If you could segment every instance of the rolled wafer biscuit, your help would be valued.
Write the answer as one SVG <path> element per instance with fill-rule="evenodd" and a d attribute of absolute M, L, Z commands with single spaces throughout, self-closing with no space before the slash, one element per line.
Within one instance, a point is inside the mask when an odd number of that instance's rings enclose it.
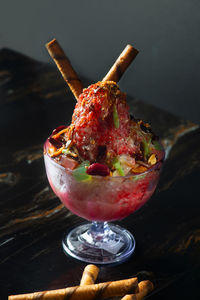
<path fill-rule="evenodd" d="M 83 286 L 68 287 L 68 288 L 49 291 L 38 292 L 27 294 L 19 295 L 15 295 L 9 296 L 8 300 L 40 300 L 38 299 L 47 300 L 53 300 L 57 299 L 62 300 L 86 300 L 103 299 L 116 296 L 122 296 L 126 294 L 130 294 L 138 292 L 138 282 L 137 278 L 131 278 L 127 279 L 118 281 L 106 282 L 102 283 Z"/>
<path fill-rule="evenodd" d="M 76 99 L 78 99 L 78 96 L 82 93 L 83 87 L 83 86 L 77 74 L 74 70 L 69 60 L 65 54 L 63 50 L 59 44 L 56 39 L 54 39 L 45 45 L 50 55 L 56 64 L 64 79 L 67 83 L 70 88 Z"/>
<path fill-rule="evenodd" d="M 86 266 L 83 272 L 82 277 L 80 282 L 80 286 L 88 285 L 96 283 L 95 282 L 99 272 L 99 268 L 96 266 L 92 264 L 90 264 Z"/>
<path fill-rule="evenodd" d="M 152 291 L 154 287 L 153 288 L 153 283 L 151 281 L 147 280 L 143 281 L 142 281 L 138 284 L 139 292 L 136 294 L 132 294 L 126 295 L 120 300 L 142 300 L 146 295 Z"/>
<path fill-rule="evenodd" d="M 132 46 L 131 45 L 127 45 L 116 61 L 102 81 L 111 81 L 118 82 L 128 67 L 137 55 L 140 52 Z"/>

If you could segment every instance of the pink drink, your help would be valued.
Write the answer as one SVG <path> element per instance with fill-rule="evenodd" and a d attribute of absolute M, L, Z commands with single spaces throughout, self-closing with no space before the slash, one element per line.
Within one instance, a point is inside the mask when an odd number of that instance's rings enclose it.
<path fill-rule="evenodd" d="M 103 177 L 101 176 L 90 176 L 90 180 L 78 181 L 74 178 L 72 170 L 64 168 L 54 160 L 46 153 L 44 156 L 46 171 L 49 182 L 54 192 L 68 209 L 75 214 L 85 219 L 95 221 L 109 221 L 118 220 L 124 218 L 138 209 L 151 197 L 156 187 L 158 181 L 162 163 L 159 162 L 145 172 L 137 175 L 119 176 L 114 177 L 110 176 Z"/>

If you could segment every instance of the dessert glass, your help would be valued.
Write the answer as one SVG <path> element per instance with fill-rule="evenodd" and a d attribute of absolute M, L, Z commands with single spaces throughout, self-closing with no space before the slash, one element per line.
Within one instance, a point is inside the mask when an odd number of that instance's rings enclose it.
<path fill-rule="evenodd" d="M 110 176 L 88 176 L 89 180 L 79 181 L 73 176 L 73 171 L 62 166 L 49 156 L 46 148 L 47 142 L 44 147 L 44 158 L 46 171 L 49 182 L 54 192 L 66 207 L 73 213 L 91 222 L 88 222 L 77 226 L 65 235 L 62 242 L 64 252 L 80 260 L 91 263 L 102 264 L 116 263 L 127 259 L 133 252 L 135 248 L 135 240 L 131 233 L 125 229 L 117 225 L 109 224 L 108 221 L 120 220 L 126 217 L 144 205 L 154 192 L 159 178 L 162 162 L 157 163 L 145 172 L 139 174 L 124 176 L 118 176 L 114 177 Z"/>

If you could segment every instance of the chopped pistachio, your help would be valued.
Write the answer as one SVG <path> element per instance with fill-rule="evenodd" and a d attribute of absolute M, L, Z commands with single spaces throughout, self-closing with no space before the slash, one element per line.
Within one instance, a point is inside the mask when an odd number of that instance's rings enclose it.
<path fill-rule="evenodd" d="M 119 128 L 119 118 L 116 106 L 115 104 L 113 107 L 113 119 L 115 128 Z"/>
<path fill-rule="evenodd" d="M 68 154 L 73 157 L 77 157 L 78 155 L 75 153 L 74 153 L 68 149 L 63 149 L 62 152 L 64 154 Z"/>
<path fill-rule="evenodd" d="M 150 154 L 150 150 L 149 145 L 150 147 L 150 141 L 143 140 L 142 144 L 143 148 L 144 158 L 147 159 Z"/>
<path fill-rule="evenodd" d="M 161 151 L 162 150 L 162 146 L 159 141 L 155 140 L 153 141 L 152 142 L 152 143 L 155 149 Z"/>

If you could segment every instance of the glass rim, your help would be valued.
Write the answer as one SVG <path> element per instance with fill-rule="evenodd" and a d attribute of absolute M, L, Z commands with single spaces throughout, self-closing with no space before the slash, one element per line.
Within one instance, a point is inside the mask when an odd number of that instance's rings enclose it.
<path fill-rule="evenodd" d="M 124 179 L 128 178 L 135 177 L 148 174 L 149 173 L 150 173 L 158 167 L 163 164 L 165 157 L 165 152 L 163 147 L 162 153 L 163 151 L 163 155 L 164 153 L 162 160 L 159 161 L 148 169 L 146 171 L 135 174 L 131 174 L 123 176 L 105 176 L 95 175 L 91 175 L 87 174 L 93 178 L 111 178 L 120 179 L 124 178 Z M 43 153 L 43 156 L 47 156 L 51 163 L 55 164 L 56 166 L 64 171 L 64 170 L 68 172 L 70 175 L 74 171 L 68 168 L 63 167 L 62 165 L 57 162 L 49 155 L 45 146 L 48 138 L 44 144 L 45 153 Z"/>

